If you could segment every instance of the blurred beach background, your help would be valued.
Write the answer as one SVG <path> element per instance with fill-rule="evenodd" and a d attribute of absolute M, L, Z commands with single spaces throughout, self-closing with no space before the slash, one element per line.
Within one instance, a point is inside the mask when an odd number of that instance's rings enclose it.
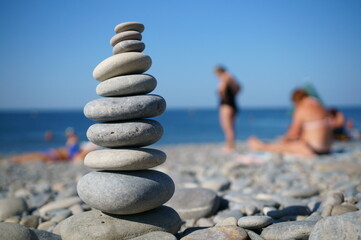
<path fill-rule="evenodd" d="M 176 1 L 154 0 L 52 1 L 46 0 L 20 1 L 0 0 L 0 238 L 13 230 L 9 226 L 50 239 L 76 239 L 72 237 L 64 238 L 64 232 L 70 231 L 76 234 L 95 230 L 95 238 L 109 232 L 114 240 L 125 229 L 126 238 L 135 237 L 132 230 L 149 232 L 147 220 L 138 225 L 132 220 L 119 222 L 112 217 L 105 221 L 79 220 L 84 228 L 64 219 L 81 219 L 93 206 L 85 203 L 78 197 L 77 186 L 79 178 L 93 170 L 78 161 L 27 162 L 20 165 L 11 157 L 20 153 L 42 151 L 31 156 L 55 159 L 54 152 L 45 150 L 62 147 L 67 152 L 61 160 L 67 160 L 74 145 L 65 147 L 65 131 L 73 141 L 72 128 L 82 142 L 87 141 L 86 131 L 94 122 L 84 117 L 83 108 L 89 102 L 99 97 L 94 90 L 99 82 L 92 77 L 93 69 L 103 60 L 113 55 L 109 40 L 114 34 L 113 27 L 122 22 L 138 21 L 146 25 L 142 40 L 146 46 L 144 52 L 152 58 L 152 66 L 146 73 L 155 76 L 158 84 L 153 94 L 163 96 L 167 103 L 165 114 L 154 118 L 162 124 L 165 133 L 160 141 L 149 147 L 166 152 L 167 161 L 153 169 L 166 173 L 171 177 L 176 189 L 174 210 L 188 216 L 177 234 L 178 239 L 192 232 L 205 235 L 191 239 L 218 239 L 218 233 L 232 234 L 242 230 L 245 236 L 236 239 L 257 238 L 260 233 L 266 239 L 360 239 L 361 179 L 361 141 L 335 142 L 332 153 L 308 158 L 287 154 L 250 152 L 245 140 L 253 134 L 269 142 L 284 134 L 292 118 L 291 92 L 296 88 L 306 86 L 316 91 L 326 108 L 335 107 L 343 112 L 347 120 L 351 118 L 357 131 L 361 128 L 361 0 L 190 0 Z M 219 122 L 218 110 L 219 104 L 217 88 L 219 82 L 213 68 L 219 64 L 224 65 L 242 85 L 242 92 L 236 97 L 240 109 L 236 124 L 236 151 L 229 154 L 222 152 L 224 137 Z M 140 185 L 139 194 L 137 185 L 125 179 L 115 184 L 104 179 L 99 184 L 98 190 L 112 185 L 121 191 L 132 188 L 128 193 L 119 192 L 119 203 L 136 195 L 158 196 L 158 190 Z M 147 166 L 148 157 L 142 162 L 132 156 L 125 160 L 138 168 Z M 96 194 L 101 202 L 108 202 L 117 191 L 110 189 L 109 194 Z M 157 214 L 161 223 L 172 225 L 169 215 Z M 137 202 L 128 209 L 150 204 L 143 201 L 143 197 L 135 197 Z M 167 185 L 159 181 L 159 196 L 168 191 Z M 267 223 L 256 224 L 252 216 L 266 217 Z M 246 233 L 240 221 L 252 217 Z M 158 228 L 158 218 L 148 217 Z M 82 152 L 92 148 L 90 143 Z M 24 230 L 15 223 L 27 226 Z"/>
<path fill-rule="evenodd" d="M 212 70 L 216 64 L 224 64 L 243 86 L 243 90 L 238 99 L 241 111 L 237 119 L 237 141 L 243 141 L 253 134 L 265 139 L 273 139 L 285 132 L 291 117 L 290 93 L 295 88 L 309 82 L 316 88 L 326 106 L 340 108 L 348 118 L 353 118 L 357 129 L 361 127 L 361 14 L 361 2 L 356 0 L 346 1 L 288 1 L 279 0 L 270 2 L 260 1 L 184 1 L 180 2 L 150 1 L 89 1 L 85 2 L 65 1 L 56 2 L 52 1 L 0 1 L 0 26 L 2 30 L 0 41 L 0 153 L 13 153 L 44 150 L 50 147 L 64 146 L 65 141 L 64 132 L 67 127 L 73 127 L 82 142 L 86 140 L 85 132 L 93 122 L 83 116 L 82 109 L 86 103 L 99 97 L 95 92 L 97 81 L 92 78 L 92 71 L 99 62 L 112 55 L 109 40 L 113 35 L 113 26 L 121 22 L 136 21 L 144 23 L 146 28 L 143 34 L 143 41 L 146 45 L 145 53 L 152 58 L 153 64 L 148 73 L 156 77 L 158 85 L 154 93 L 163 96 L 167 102 L 167 112 L 157 119 L 164 125 L 165 135 L 156 145 L 192 143 L 223 142 L 223 136 L 219 125 L 217 112 L 218 102 L 216 91 L 218 81 Z M 51 131 L 54 136 L 53 141 L 44 141 L 45 131 Z"/>

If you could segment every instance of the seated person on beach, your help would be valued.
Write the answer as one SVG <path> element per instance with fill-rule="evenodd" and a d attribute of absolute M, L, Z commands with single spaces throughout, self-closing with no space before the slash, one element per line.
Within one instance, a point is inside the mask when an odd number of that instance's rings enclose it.
<path fill-rule="evenodd" d="M 332 133 L 333 139 L 343 141 L 347 141 L 350 139 L 345 128 L 346 122 L 346 120 L 344 114 L 335 108 L 332 108 L 328 110 L 329 118 L 330 118 L 330 122 L 332 129 Z"/>
<path fill-rule="evenodd" d="M 34 161 L 38 161 L 40 160 L 46 162 L 67 161 L 72 160 L 74 161 L 83 160 L 86 154 L 92 150 L 88 147 L 80 147 L 77 136 L 72 128 L 68 128 L 66 131 L 66 137 L 67 139 L 65 147 L 50 149 L 40 152 L 36 152 L 21 154 L 22 155 L 13 156 L 12 160 L 19 163 L 23 162 Z"/>
<path fill-rule="evenodd" d="M 254 151 L 265 151 L 295 154 L 305 156 L 310 156 L 326 154 L 330 152 L 332 143 L 331 132 L 331 127 L 329 121 L 327 112 L 317 99 L 309 96 L 305 90 L 301 89 L 296 89 L 292 95 L 292 100 L 295 106 L 292 122 L 286 134 L 281 141 L 273 143 L 266 143 L 255 137 L 251 137 L 248 141 L 249 148 Z"/>

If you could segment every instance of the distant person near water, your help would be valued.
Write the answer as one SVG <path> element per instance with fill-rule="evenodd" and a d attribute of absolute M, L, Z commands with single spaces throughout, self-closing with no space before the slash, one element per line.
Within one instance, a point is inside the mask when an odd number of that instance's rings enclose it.
<path fill-rule="evenodd" d="M 292 100 L 295 106 L 292 122 L 287 132 L 281 141 L 273 143 L 266 143 L 255 137 L 251 137 L 248 141 L 249 148 L 254 151 L 266 151 L 275 152 L 296 154 L 304 156 L 310 156 L 326 154 L 330 153 L 332 142 L 332 135 L 331 131 L 332 129 L 328 115 L 328 113 L 321 103 L 315 98 L 309 96 L 307 92 L 303 89 L 296 89 L 292 95 Z"/>
<path fill-rule="evenodd" d="M 95 146 L 91 147 L 90 148 L 88 144 L 84 144 L 80 147 L 78 138 L 73 128 L 70 127 L 65 130 L 66 140 L 67 138 L 65 147 L 50 149 L 44 151 L 25 153 L 26 154 L 17 155 L 12 157 L 13 161 L 20 163 L 24 162 L 37 161 L 51 162 L 64 161 L 62 162 L 71 160 L 74 161 L 83 160 L 86 154 L 91 151 L 95 149 Z"/>
<path fill-rule="evenodd" d="M 226 143 L 223 149 L 223 153 L 232 153 L 235 149 L 235 121 L 236 115 L 238 110 L 236 101 L 236 97 L 239 92 L 241 88 L 240 85 L 232 75 L 222 66 L 215 66 L 215 73 L 219 79 L 218 92 L 220 100 L 219 113 L 220 120 L 221 126 L 225 136 Z"/>

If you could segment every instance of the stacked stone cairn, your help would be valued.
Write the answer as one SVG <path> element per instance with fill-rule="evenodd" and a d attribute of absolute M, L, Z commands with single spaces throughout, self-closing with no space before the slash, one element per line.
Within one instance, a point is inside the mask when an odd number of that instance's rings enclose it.
<path fill-rule="evenodd" d="M 94 210 L 79 214 L 67 219 L 61 227 L 61 234 L 63 239 L 131 239 L 155 231 L 168 232 L 174 234 L 178 231 L 182 223 L 176 211 L 169 207 L 163 205 L 172 197 L 175 188 L 174 183 L 169 176 L 161 172 L 148 169 L 163 164 L 166 159 L 166 154 L 160 150 L 143 147 L 157 142 L 162 136 L 163 129 L 160 123 L 149 118 L 159 116 L 165 111 L 166 103 L 162 97 L 156 95 L 148 94 L 155 89 L 157 82 L 153 76 L 143 73 L 151 67 L 151 58 L 142 52 L 146 46 L 141 42 L 144 25 L 137 22 L 128 22 L 119 24 L 115 28 L 116 35 L 111 38 L 110 42 L 113 47 L 114 55 L 104 60 L 94 69 L 93 77 L 101 82 L 96 89 L 97 94 L 103 97 L 89 102 L 84 109 L 84 113 L 87 118 L 100 122 L 90 126 L 87 132 L 87 136 L 90 141 L 104 148 L 90 152 L 83 161 L 85 165 L 96 170 L 85 175 L 78 182 L 77 190 L 80 198 Z"/>

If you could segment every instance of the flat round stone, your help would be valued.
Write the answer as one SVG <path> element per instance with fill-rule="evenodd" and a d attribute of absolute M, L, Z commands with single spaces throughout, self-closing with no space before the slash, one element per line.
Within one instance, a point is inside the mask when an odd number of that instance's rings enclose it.
<path fill-rule="evenodd" d="M 160 231 L 169 232 L 173 234 L 176 234 L 180 228 L 182 222 L 176 211 L 169 207 L 161 206 L 161 207 L 142 213 L 131 215 L 109 215 L 96 210 L 89 211 L 78 214 L 66 219 L 61 223 L 60 232 L 63 240 L 68 240 L 81 239 L 94 240 L 105 239 L 109 240 L 130 239 L 155 231 Z"/>
<path fill-rule="evenodd" d="M 125 22 L 117 25 L 114 29 L 115 32 L 118 33 L 126 31 L 132 30 L 140 32 L 143 32 L 145 28 L 143 24 L 139 22 Z"/>
<path fill-rule="evenodd" d="M 151 66 L 152 62 L 151 58 L 147 55 L 142 53 L 134 52 L 125 53 L 114 55 L 104 60 L 96 66 L 93 72 L 93 76 L 96 80 L 101 81 L 107 80 L 107 79 L 122 75 L 135 74 L 139 74 L 144 72 L 148 70 Z"/>
<path fill-rule="evenodd" d="M 142 36 L 140 32 L 134 31 L 124 31 L 126 32 L 121 32 L 115 35 L 110 39 L 110 43 L 113 47 L 118 43 L 122 41 L 129 40 L 142 40 Z"/>
<path fill-rule="evenodd" d="M 171 178 L 167 175 L 161 172 L 153 170 L 143 170 L 139 171 L 122 171 L 118 172 L 114 171 L 100 171 L 91 172 L 83 176 L 79 181 L 77 187 L 77 191 L 80 198 L 89 206 L 107 213 L 124 215 L 144 212 L 158 207 L 169 200 L 172 196 L 174 192 L 174 184 Z"/>
<path fill-rule="evenodd" d="M 95 169 L 110 170 L 120 170 L 127 171 L 138 170 L 142 170 L 154 167 L 159 165 L 165 162 L 166 158 L 166 154 L 160 150 L 148 148 L 134 148 L 132 149 L 105 149 L 93 151 L 87 154 L 84 160 L 85 166 Z"/>
<path fill-rule="evenodd" d="M 166 104 L 165 100 L 161 97 L 157 95 L 135 95 L 137 96 L 120 97 L 116 97 L 100 98 L 92 101 L 86 104 L 84 108 L 84 113 L 86 117 L 94 121 L 100 121 L 105 122 L 127 120 L 156 117 L 160 115 L 164 112 L 166 108 Z"/>
<path fill-rule="evenodd" d="M 116 54 L 127 52 L 142 52 L 145 48 L 145 44 L 142 42 L 138 40 L 127 40 L 117 43 L 113 48 L 113 53 Z"/>
<path fill-rule="evenodd" d="M 157 80 L 153 76 L 146 74 L 134 74 L 132 75 L 128 75 L 115 77 L 102 82 L 97 85 L 96 89 L 96 93 L 101 96 L 107 97 L 137 95 L 146 94 L 152 91 L 156 88 L 157 84 Z"/>
<path fill-rule="evenodd" d="M 150 145 L 158 141 L 162 137 L 163 133 L 163 128 L 160 123 L 154 120 L 148 119 L 144 119 L 142 120 L 135 120 L 127 122 L 113 123 L 102 123 L 94 124 L 90 126 L 87 132 L 87 136 L 89 140 L 97 145 L 105 147 L 138 147 Z"/>
<path fill-rule="evenodd" d="M 258 229 L 263 228 L 272 224 L 273 224 L 273 220 L 271 217 L 265 216 L 247 216 L 239 218 L 238 222 L 238 226 L 247 229 Z"/>

